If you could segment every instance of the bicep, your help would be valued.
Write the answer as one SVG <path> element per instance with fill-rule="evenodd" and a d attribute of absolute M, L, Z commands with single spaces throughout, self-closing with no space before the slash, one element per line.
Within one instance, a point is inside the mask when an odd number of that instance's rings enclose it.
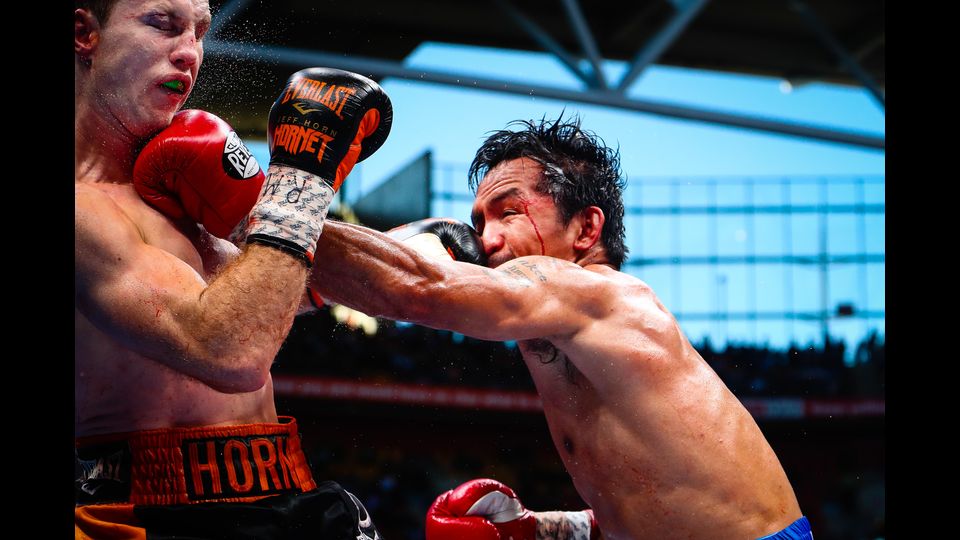
<path fill-rule="evenodd" d="M 76 215 L 75 260 L 75 291 L 77 308 L 102 331 L 123 346 L 140 354 L 160 360 L 168 358 L 186 358 L 191 342 L 183 326 L 189 322 L 189 306 L 192 300 L 198 298 L 206 286 L 201 276 L 190 266 L 168 253 L 144 242 L 135 224 L 111 201 L 82 199 L 78 197 Z"/>

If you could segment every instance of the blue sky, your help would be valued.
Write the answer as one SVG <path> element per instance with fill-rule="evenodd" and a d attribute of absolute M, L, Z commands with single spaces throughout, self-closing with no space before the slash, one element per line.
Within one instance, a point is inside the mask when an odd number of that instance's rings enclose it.
<path fill-rule="evenodd" d="M 582 115 L 584 125 L 599 134 L 608 144 L 621 146 L 623 169 L 630 175 L 746 175 L 884 173 L 883 152 L 673 119 L 603 107 L 420 83 L 387 78 L 382 84 L 394 103 L 395 120 L 388 144 L 364 165 L 362 187 L 364 191 L 391 173 L 416 154 L 429 147 L 439 161 L 468 162 L 487 131 L 502 128 L 509 120 L 558 115 L 562 109 Z M 813 83 L 784 94 L 779 80 L 652 65 L 634 84 L 628 93 L 632 96 L 880 134 L 884 132 L 884 113 L 868 94 L 860 89 Z M 411 66 L 575 88 L 581 84 L 549 54 L 431 44 L 425 44 L 412 53 L 405 63 Z M 623 62 L 606 62 L 609 79 L 617 80 L 624 67 Z"/>
<path fill-rule="evenodd" d="M 563 111 L 580 115 L 584 127 L 597 133 L 609 146 L 620 146 L 622 167 L 628 178 L 628 192 L 643 182 L 645 193 L 657 194 L 656 183 L 679 179 L 692 179 L 683 195 L 685 202 L 704 197 L 700 182 L 707 178 L 765 177 L 810 177 L 810 185 L 794 187 L 792 201 L 815 202 L 821 195 L 831 202 L 853 200 L 854 184 L 839 182 L 826 194 L 819 194 L 815 177 L 867 177 L 865 200 L 883 203 L 884 152 L 831 143 L 718 126 L 610 108 L 387 78 L 380 82 L 394 104 L 394 123 L 388 140 L 378 152 L 356 168 L 344 188 L 351 198 L 375 187 L 425 150 L 431 150 L 436 162 L 464 168 L 488 131 L 504 128 L 510 120 L 558 116 Z M 633 83 L 628 95 L 645 99 L 879 135 L 886 133 L 883 109 L 861 88 L 812 83 L 785 92 L 780 79 L 653 65 Z M 415 50 L 404 63 L 411 67 L 570 88 L 583 85 L 549 54 L 427 43 Z M 693 268 L 685 269 L 680 277 L 684 284 L 705 283 L 700 304 L 693 304 L 670 286 L 663 269 L 651 269 L 648 278 L 670 309 L 701 311 L 742 303 L 744 285 L 735 278 L 723 284 L 723 298 L 717 299 L 716 277 Z M 841 289 L 849 289 L 860 305 L 883 306 L 884 266 L 874 264 L 869 270 L 869 284 L 860 283 L 867 274 L 841 269 L 831 281 L 831 302 L 844 298 Z M 688 324 L 691 339 L 703 333 L 742 335 L 758 335 L 742 323 L 730 322 L 723 326 L 712 323 Z M 831 231 L 847 231 L 830 237 L 831 250 L 854 246 L 859 233 L 855 221 L 840 216 Z M 883 216 L 868 216 L 866 245 L 883 253 Z M 804 292 L 814 281 L 806 272 L 794 272 L 798 292 L 776 290 L 777 296 L 793 295 L 797 309 L 811 296 Z M 756 339 L 781 346 L 786 338 L 774 334 L 793 331 L 801 339 L 817 335 L 815 324 L 804 330 L 775 328 Z M 865 331 L 862 323 L 839 323 L 837 331 L 851 340 Z M 626 68 L 623 62 L 606 62 L 603 67 L 609 80 L 617 81 Z M 268 161 L 265 144 L 250 144 L 264 166 Z M 703 240 L 693 233 L 679 238 L 679 242 L 695 246 Z M 729 233 L 742 241 L 743 230 L 732 228 Z M 465 207 L 452 217 L 468 220 Z M 698 228 L 696 216 L 686 222 L 692 230 Z M 796 247 L 812 241 L 798 237 Z M 684 296 L 698 288 L 686 286 Z M 762 251 L 765 240 L 757 234 Z M 764 298 L 752 300 L 762 307 Z M 770 271 L 782 276 L 783 268 Z"/>
<path fill-rule="evenodd" d="M 884 174 L 885 154 L 880 151 L 718 126 L 596 106 L 388 78 L 381 81 L 394 106 L 394 122 L 388 141 L 376 154 L 358 166 L 359 175 L 351 176 L 349 189 L 367 192 L 425 150 L 431 148 L 437 161 L 468 164 L 486 132 L 504 127 L 511 119 L 557 116 L 563 110 L 580 114 L 584 126 L 598 133 L 608 144 L 621 147 L 623 168 L 627 175 L 678 176 Z M 882 135 L 885 129 L 883 111 L 863 89 L 816 83 L 804 85 L 786 94 L 777 79 L 653 65 L 640 76 L 628 92 L 633 97 L 690 105 Z M 415 50 L 404 63 L 409 66 L 574 88 L 582 85 L 550 54 L 427 43 Z M 608 61 L 604 70 L 613 81 L 624 69 L 624 63 Z M 264 147 L 257 153 L 267 161 Z"/>

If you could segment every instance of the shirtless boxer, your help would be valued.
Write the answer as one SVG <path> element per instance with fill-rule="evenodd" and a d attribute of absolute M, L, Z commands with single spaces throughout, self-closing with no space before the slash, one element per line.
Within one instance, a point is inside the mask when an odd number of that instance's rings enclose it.
<path fill-rule="evenodd" d="M 574 122 L 522 122 L 520 131 L 497 131 L 481 146 L 470 168 L 471 187 L 476 190 L 472 218 L 489 261 L 487 267 L 432 258 L 383 234 L 358 226 L 328 222 L 316 255 L 338 263 L 315 267 L 310 279 L 323 296 L 370 314 L 450 330 L 480 339 L 517 341 L 541 398 L 551 435 L 577 490 L 593 512 L 528 512 L 509 488 L 491 480 L 475 480 L 440 496 L 427 514 L 427 539 L 589 538 L 599 536 L 598 523 L 605 538 L 701 539 L 812 538 L 784 469 L 752 417 L 686 339 L 673 316 L 644 282 L 618 270 L 626 257 L 619 155 Z M 467 233 L 443 241 L 470 241 Z"/>
<path fill-rule="evenodd" d="M 79 472 L 75 524 L 76 538 L 188 537 L 193 538 L 378 538 L 361 502 L 333 482 L 315 482 L 301 449 L 295 420 L 277 415 L 269 369 L 304 297 L 305 282 L 329 203 L 353 164 L 379 148 L 390 128 L 390 101 L 375 83 L 357 75 L 318 67 L 295 73 L 270 112 L 271 165 L 266 176 L 224 121 L 201 111 L 178 112 L 193 88 L 203 57 L 202 41 L 211 19 L 207 0 L 77 0 L 75 12 L 75 429 Z M 242 249 L 210 233 L 231 237 Z"/>

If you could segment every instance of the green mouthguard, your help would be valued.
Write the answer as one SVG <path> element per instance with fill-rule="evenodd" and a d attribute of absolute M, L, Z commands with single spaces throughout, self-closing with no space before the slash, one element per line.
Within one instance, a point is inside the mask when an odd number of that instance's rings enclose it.
<path fill-rule="evenodd" d="M 163 86 L 175 91 L 182 92 L 183 90 L 183 85 L 182 81 L 170 81 L 163 83 Z"/>

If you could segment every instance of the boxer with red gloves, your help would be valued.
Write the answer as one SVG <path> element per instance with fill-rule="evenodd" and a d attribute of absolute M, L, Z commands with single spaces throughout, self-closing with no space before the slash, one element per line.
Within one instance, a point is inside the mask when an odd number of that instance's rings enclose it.
<path fill-rule="evenodd" d="M 512 489 L 493 479 L 475 479 L 440 495 L 429 508 L 426 518 L 426 540 L 596 540 L 602 537 L 591 510 L 575 512 L 535 512 L 525 509 Z"/>
<path fill-rule="evenodd" d="M 277 415 L 269 370 L 300 306 L 309 260 L 334 189 L 357 160 L 371 154 L 383 141 L 389 128 L 389 101 L 378 87 L 363 77 L 322 69 L 296 76 L 281 94 L 272 119 L 277 175 L 266 175 L 225 122 L 200 110 L 177 113 L 191 92 L 203 58 L 203 39 L 212 19 L 206 0 L 92 2 L 77 0 L 75 12 L 75 428 L 77 449 L 76 538 L 139 538 L 151 536 L 205 538 L 378 538 L 361 502 L 334 483 L 314 480 L 301 446 L 295 420 Z M 239 248 L 224 238 L 246 237 Z"/>
<path fill-rule="evenodd" d="M 392 110 L 389 99 L 375 82 L 357 74 L 330 68 L 308 68 L 292 75 L 269 113 L 268 138 L 271 154 L 270 167 L 265 179 L 255 159 L 225 122 L 204 111 L 182 111 L 175 116 L 172 124 L 148 144 L 141 153 L 134 168 L 134 182 L 138 192 L 149 203 L 172 219 L 178 219 L 185 214 L 219 238 L 231 238 L 235 243 L 256 242 L 276 247 L 310 262 L 330 203 L 335 193 L 355 164 L 375 152 L 385 140 L 392 122 Z M 209 144 L 215 147 L 213 151 L 201 151 L 200 147 Z M 214 150 L 222 148 L 222 157 Z"/>
<path fill-rule="evenodd" d="M 207 231 L 219 238 L 226 238 L 257 202 L 265 177 L 258 162 L 239 137 L 226 122 L 214 115 L 200 110 L 184 110 L 176 114 L 171 125 L 148 142 L 140 154 L 134 166 L 134 185 L 138 193 L 146 202 L 171 219 L 177 220 L 187 217 L 194 223 L 202 224 Z"/>

